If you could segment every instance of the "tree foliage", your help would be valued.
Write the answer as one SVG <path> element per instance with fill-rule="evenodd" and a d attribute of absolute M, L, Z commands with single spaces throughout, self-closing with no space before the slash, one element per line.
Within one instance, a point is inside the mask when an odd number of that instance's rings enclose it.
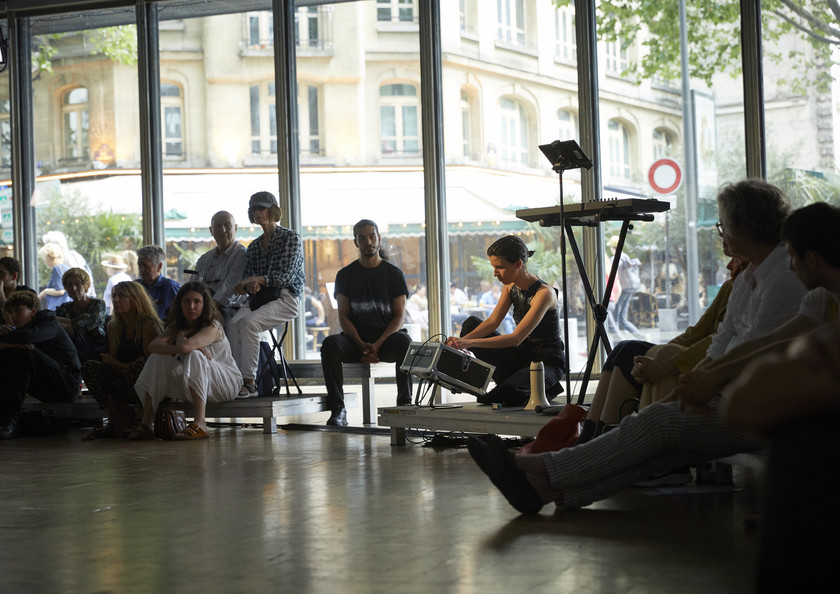
<path fill-rule="evenodd" d="M 840 45 L 840 3 L 836 0 L 762 0 L 762 30 L 764 58 L 794 64 L 799 74 L 789 82 L 793 90 L 800 90 L 812 82 L 824 91 L 831 81 L 830 69 L 825 66 L 830 61 L 832 48 Z M 598 3 L 596 12 L 598 36 L 604 41 L 619 42 L 625 50 L 637 41 L 644 49 L 639 60 L 630 63 L 625 75 L 642 81 L 656 76 L 667 81 L 680 79 L 679 5 L 677 0 L 603 0 Z M 711 86 L 713 75 L 727 71 L 734 77 L 741 73 L 740 24 L 740 0 L 686 0 L 687 35 L 690 57 L 690 76 Z M 774 43 L 789 33 L 796 33 L 809 44 L 810 52 L 797 48 L 783 55 L 773 51 Z M 568 6 L 574 0 L 554 0 L 557 6 Z"/>
<path fill-rule="evenodd" d="M 99 263 L 110 253 L 137 249 L 142 241 L 142 229 L 140 216 L 136 214 L 94 211 L 87 198 L 77 190 L 71 193 L 64 194 L 59 191 L 52 192 L 37 210 L 36 217 L 37 236 L 40 237 L 48 231 L 62 231 L 67 238 L 69 247 L 79 252 L 86 260 L 94 273 L 94 280 L 99 290 L 103 289 L 107 278 Z"/>

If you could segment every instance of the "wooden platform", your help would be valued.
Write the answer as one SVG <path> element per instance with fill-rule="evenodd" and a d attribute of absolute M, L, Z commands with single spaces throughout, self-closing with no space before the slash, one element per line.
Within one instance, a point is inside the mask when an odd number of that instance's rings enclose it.
<path fill-rule="evenodd" d="M 461 408 L 437 408 L 410 406 L 383 407 L 378 409 L 378 425 L 391 427 L 391 445 L 402 445 L 406 444 L 405 433 L 407 428 L 449 431 L 459 431 L 467 433 L 512 435 L 532 438 L 552 418 L 516 407 L 504 408 L 495 411 L 491 406 L 481 406 L 474 402 L 463 403 Z"/>
<path fill-rule="evenodd" d="M 343 363 L 344 385 L 360 385 L 362 393 L 363 419 L 363 424 L 372 424 L 372 412 L 375 407 L 375 379 L 387 377 L 394 378 L 394 363 L 383 362 L 374 364 L 362 363 Z M 288 360 L 292 373 L 300 385 L 324 385 L 323 374 L 320 359 L 308 359 L 304 360 Z M 285 388 L 281 387 L 281 391 Z"/>
<path fill-rule="evenodd" d="M 301 395 L 264 397 L 240 399 L 218 404 L 207 404 L 206 416 L 208 420 L 222 419 L 230 421 L 251 418 L 261 418 L 263 423 L 263 432 L 272 434 L 277 432 L 277 417 L 301 415 L 328 411 L 326 404 L 326 393 L 309 393 Z M 24 409 L 33 410 L 44 410 L 58 417 L 76 419 L 101 419 L 107 416 L 94 399 L 84 397 L 72 403 L 43 403 L 35 400 L 27 399 L 24 404 Z M 346 391 L 344 395 L 346 407 L 351 408 L 358 406 L 358 393 Z M 188 418 L 193 414 L 191 403 L 178 401 L 177 405 L 182 405 Z"/>

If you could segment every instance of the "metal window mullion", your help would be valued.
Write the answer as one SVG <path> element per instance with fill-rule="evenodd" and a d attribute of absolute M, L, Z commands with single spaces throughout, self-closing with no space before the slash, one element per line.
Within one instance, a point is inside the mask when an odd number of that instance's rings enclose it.
<path fill-rule="evenodd" d="M 143 231 L 143 240 L 145 245 L 158 245 L 165 248 L 165 234 L 163 220 L 162 128 L 161 123 L 159 47 L 158 26 L 158 6 L 156 2 L 145 0 L 138 0 L 136 7 L 138 51 L 139 114 L 140 120 L 140 142 Z"/>
<path fill-rule="evenodd" d="M 757 178 L 766 179 L 766 151 L 763 83 L 761 5 L 759 0 L 741 0 L 741 36 L 743 75 L 746 161 L 746 174 L 748 178 Z"/>
<path fill-rule="evenodd" d="M 429 298 L 429 328 L 430 336 L 440 333 L 448 334 L 450 314 L 448 298 L 442 298 L 449 293 L 445 286 L 450 274 L 446 203 L 442 87 L 442 67 L 440 25 L 440 0 L 430 0 L 419 3 L 419 21 L 421 81 L 421 121 L 426 225 L 425 234 L 427 273 L 427 294 Z"/>
<path fill-rule="evenodd" d="M 22 282 L 37 289 L 39 285 L 38 278 L 37 244 L 35 210 L 31 203 L 35 185 L 34 127 L 33 90 L 31 75 L 31 33 L 29 19 L 10 14 L 8 18 L 10 46 L 10 85 L 11 112 L 10 116 L 12 140 L 13 225 L 15 254 L 22 267 Z"/>

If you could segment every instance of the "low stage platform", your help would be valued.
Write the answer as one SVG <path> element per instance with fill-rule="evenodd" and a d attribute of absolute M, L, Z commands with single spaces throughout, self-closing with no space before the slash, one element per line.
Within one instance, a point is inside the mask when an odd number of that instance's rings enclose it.
<path fill-rule="evenodd" d="M 534 437 L 537 433 L 552 417 L 524 410 L 520 407 L 511 407 L 494 410 L 491 406 L 479 405 L 475 402 L 461 403 L 461 408 L 433 408 L 426 406 L 403 406 L 383 407 L 378 409 L 378 425 L 390 427 L 391 445 L 404 445 L 406 441 L 406 429 L 423 429 L 445 431 L 458 431 L 467 433 L 507 435 L 525 437 Z"/>

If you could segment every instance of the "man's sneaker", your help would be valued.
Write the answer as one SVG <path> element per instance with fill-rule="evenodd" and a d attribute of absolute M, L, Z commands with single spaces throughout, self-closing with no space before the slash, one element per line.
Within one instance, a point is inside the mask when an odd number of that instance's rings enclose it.
<path fill-rule="evenodd" d="M 331 426 L 337 426 L 344 427 L 348 425 L 346 414 L 346 410 L 343 408 L 338 411 L 332 413 L 328 420 L 327 419 L 326 425 Z"/>
<path fill-rule="evenodd" d="M 670 486 L 679 486 L 688 484 L 694 479 L 689 467 L 684 467 L 653 475 L 642 481 L 636 483 L 635 486 L 646 488 Z"/>

